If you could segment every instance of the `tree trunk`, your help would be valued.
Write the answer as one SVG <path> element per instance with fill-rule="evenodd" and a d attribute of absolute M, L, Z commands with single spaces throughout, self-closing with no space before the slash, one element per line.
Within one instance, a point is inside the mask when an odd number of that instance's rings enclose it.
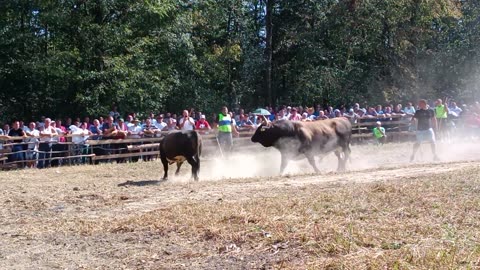
<path fill-rule="evenodd" d="M 265 19 L 266 29 L 266 38 L 265 57 L 266 59 L 265 63 L 266 67 L 265 72 L 265 84 L 266 100 L 268 105 L 272 106 L 272 52 L 272 30 L 273 26 L 272 21 L 272 15 L 274 3 L 274 0 L 266 0 L 266 15 Z"/>

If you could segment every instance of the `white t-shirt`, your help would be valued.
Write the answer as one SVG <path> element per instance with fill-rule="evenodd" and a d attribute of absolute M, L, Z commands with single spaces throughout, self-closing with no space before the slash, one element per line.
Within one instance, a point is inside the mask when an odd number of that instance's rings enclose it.
<path fill-rule="evenodd" d="M 154 124 L 159 130 L 162 130 L 168 125 L 164 122 L 156 122 L 158 123 Z"/>
<path fill-rule="evenodd" d="M 193 118 L 189 117 L 189 119 L 190 121 L 187 120 L 181 129 L 182 130 L 194 130 L 194 123 L 195 123 Z M 181 126 L 185 120 L 185 118 L 181 118 L 179 121 L 179 125 Z"/>

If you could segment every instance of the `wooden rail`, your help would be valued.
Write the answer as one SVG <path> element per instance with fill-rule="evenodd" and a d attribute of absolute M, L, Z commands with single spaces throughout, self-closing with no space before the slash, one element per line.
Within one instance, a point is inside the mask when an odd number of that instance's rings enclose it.
<path fill-rule="evenodd" d="M 20 137 L 10 137 L 0 139 L 0 144 L 2 143 L 3 149 L 0 149 L 0 168 L 7 167 L 14 165 L 24 165 L 25 160 L 16 161 L 12 161 L 7 158 L 11 155 L 22 153 L 21 154 L 31 153 L 36 154 L 36 162 L 45 161 L 60 161 L 67 165 L 75 164 L 81 159 L 81 163 L 96 163 L 102 161 L 116 161 L 135 158 L 143 158 L 148 157 L 149 159 L 158 157 L 158 153 L 159 143 L 168 132 L 158 132 L 155 137 L 116 139 L 103 138 L 99 139 L 88 139 L 82 144 L 77 144 L 70 141 L 64 142 L 50 142 L 53 146 L 49 152 L 45 152 L 39 151 L 37 147 L 34 150 L 25 148 L 33 142 L 26 142 L 24 140 L 34 138 L 30 136 Z M 354 141 L 360 142 L 366 139 L 373 139 L 372 130 L 378 120 L 386 127 L 390 140 L 396 140 L 401 137 L 413 135 L 413 133 L 402 129 L 408 129 L 410 122 L 409 118 L 400 120 L 400 116 L 392 116 L 385 118 L 365 118 L 357 119 L 356 123 L 352 124 L 353 133 L 352 137 Z M 216 140 L 216 135 L 213 130 L 204 135 L 200 130 L 201 137 L 204 142 L 204 150 L 211 151 L 217 151 L 218 147 Z M 234 137 L 234 145 L 245 146 L 251 144 L 250 139 L 255 130 L 242 130 L 238 137 Z M 21 144 L 24 149 L 14 152 L 10 149 Z M 67 138 L 67 140 L 79 135 L 58 135 L 57 138 L 62 137 Z M 23 140 L 15 144 L 15 140 Z"/>

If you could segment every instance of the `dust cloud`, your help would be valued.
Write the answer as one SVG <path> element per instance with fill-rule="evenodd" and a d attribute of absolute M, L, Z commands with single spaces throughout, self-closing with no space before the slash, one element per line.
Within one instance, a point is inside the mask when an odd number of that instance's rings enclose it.
<path fill-rule="evenodd" d="M 278 176 L 280 169 L 280 152 L 272 147 L 266 148 L 258 144 L 253 144 L 243 147 L 238 147 L 229 157 L 222 157 L 219 151 L 212 154 L 206 157 L 202 157 L 200 176 L 200 180 L 214 180 Z M 382 145 L 369 144 L 352 146 L 351 160 L 347 164 L 347 170 L 352 171 L 370 169 L 374 170 L 379 168 L 392 167 L 397 167 L 403 165 L 411 164 L 410 159 L 413 143 L 393 143 Z M 479 159 L 480 145 L 477 140 L 467 142 L 437 142 L 437 153 L 440 158 L 438 162 L 467 161 Z M 296 160 L 291 160 L 288 164 L 286 169 L 283 175 L 297 175 L 314 173 L 313 169 L 308 162 L 303 156 L 299 156 Z M 316 157 L 317 164 L 320 170 L 325 173 L 336 171 L 338 161 L 334 154 L 330 153 L 322 158 Z M 429 144 L 422 144 L 413 163 L 418 164 L 433 162 L 433 156 Z M 188 164 L 183 166 L 190 168 Z"/>

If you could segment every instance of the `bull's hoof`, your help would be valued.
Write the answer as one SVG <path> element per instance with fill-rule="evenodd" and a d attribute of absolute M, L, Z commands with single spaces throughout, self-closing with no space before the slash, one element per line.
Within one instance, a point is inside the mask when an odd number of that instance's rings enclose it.
<path fill-rule="evenodd" d="M 169 180 L 168 179 L 168 177 L 164 177 L 160 180 L 165 181 Z"/>

